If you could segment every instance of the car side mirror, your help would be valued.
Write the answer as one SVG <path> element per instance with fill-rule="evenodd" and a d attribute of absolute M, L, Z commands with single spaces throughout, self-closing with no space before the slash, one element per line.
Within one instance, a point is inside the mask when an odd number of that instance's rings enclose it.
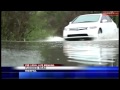
<path fill-rule="evenodd" d="M 72 22 L 69 22 L 70 25 Z"/>
<path fill-rule="evenodd" d="M 108 20 L 104 19 L 103 18 L 102 23 L 106 23 L 107 21 Z"/>

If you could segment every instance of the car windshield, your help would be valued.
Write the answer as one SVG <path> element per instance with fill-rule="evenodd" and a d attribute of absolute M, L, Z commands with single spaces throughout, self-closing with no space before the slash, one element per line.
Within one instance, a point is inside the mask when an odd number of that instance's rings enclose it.
<path fill-rule="evenodd" d="M 100 15 L 83 15 L 76 18 L 76 19 L 71 22 L 73 23 L 78 23 L 91 22 L 97 22 L 99 19 Z"/>

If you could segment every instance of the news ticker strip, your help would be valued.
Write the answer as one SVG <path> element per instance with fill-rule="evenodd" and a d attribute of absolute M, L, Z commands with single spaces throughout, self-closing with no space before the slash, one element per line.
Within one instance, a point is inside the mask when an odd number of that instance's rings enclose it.
<path fill-rule="evenodd" d="M 24 64 L 25 67 L 35 67 L 39 66 L 44 67 L 50 67 L 59 66 L 63 66 L 63 64 Z"/>

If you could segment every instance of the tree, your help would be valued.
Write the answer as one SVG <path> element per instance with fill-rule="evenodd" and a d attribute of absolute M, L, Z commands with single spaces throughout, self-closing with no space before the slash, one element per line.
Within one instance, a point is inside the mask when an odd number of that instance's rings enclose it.
<path fill-rule="evenodd" d="M 2 38 L 4 38 L 6 40 L 23 40 L 25 38 L 25 34 L 27 31 L 28 24 L 30 13 L 29 11 L 3 11 L 2 14 Z"/>

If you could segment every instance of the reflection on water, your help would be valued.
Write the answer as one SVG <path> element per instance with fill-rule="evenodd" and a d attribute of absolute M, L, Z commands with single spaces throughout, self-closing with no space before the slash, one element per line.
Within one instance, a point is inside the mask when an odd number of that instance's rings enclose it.
<path fill-rule="evenodd" d="M 97 65 L 114 66 L 118 66 L 118 55 L 119 57 L 118 50 L 118 43 L 117 41 L 105 42 L 104 43 L 93 41 L 63 41 L 60 41 L 56 42 L 2 42 L 2 58 L 1 56 L 2 62 L 2 66 L 23 66 L 23 64 L 44 64 L 42 63 L 51 64 L 63 64 L 69 66 L 92 66 Z"/>
<path fill-rule="evenodd" d="M 74 41 L 73 43 L 65 42 L 64 41 L 64 45 L 63 49 L 64 53 L 68 58 L 68 62 L 75 62 L 80 64 L 81 65 L 105 65 L 109 66 L 108 65 L 112 66 L 116 65 L 116 62 L 118 62 L 118 55 L 119 57 L 118 52 L 118 48 L 108 48 L 100 47 L 98 44 L 94 45 L 86 45 L 88 44 L 84 45 L 77 44 L 75 45 Z"/>

